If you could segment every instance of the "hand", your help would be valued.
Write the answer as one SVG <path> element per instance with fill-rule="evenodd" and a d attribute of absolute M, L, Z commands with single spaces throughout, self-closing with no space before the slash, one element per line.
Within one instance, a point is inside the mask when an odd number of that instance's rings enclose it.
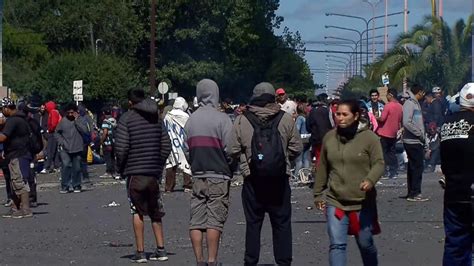
<path fill-rule="evenodd" d="M 79 116 L 80 116 L 78 112 L 74 112 L 73 115 L 76 120 Z"/>
<path fill-rule="evenodd" d="M 320 210 L 320 211 L 324 211 L 326 207 L 326 202 L 323 200 L 319 201 L 316 201 L 315 204 L 316 208 Z"/>
<path fill-rule="evenodd" d="M 361 182 L 360 186 L 360 190 L 366 192 L 370 191 L 373 187 L 373 186 L 372 182 L 368 180 L 365 180 Z"/>

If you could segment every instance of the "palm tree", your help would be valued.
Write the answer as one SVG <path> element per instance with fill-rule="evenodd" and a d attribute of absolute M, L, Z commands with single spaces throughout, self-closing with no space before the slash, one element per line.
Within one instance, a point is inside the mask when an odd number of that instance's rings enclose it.
<path fill-rule="evenodd" d="M 431 17 L 426 17 L 423 23 L 414 27 L 409 33 L 400 35 L 396 42 L 396 46 L 386 55 L 371 65 L 366 68 L 367 78 L 373 81 L 377 81 L 383 73 L 388 72 L 391 78 L 391 84 L 396 87 L 401 87 L 404 79 L 406 77 L 428 88 L 435 86 L 440 86 L 450 93 L 457 91 L 464 82 L 468 81 L 469 76 L 471 45 L 471 27 L 466 25 L 471 25 L 472 19 L 472 14 L 468 19 L 468 24 L 461 20 L 457 22 L 452 31 L 449 27 L 441 18 Z"/>

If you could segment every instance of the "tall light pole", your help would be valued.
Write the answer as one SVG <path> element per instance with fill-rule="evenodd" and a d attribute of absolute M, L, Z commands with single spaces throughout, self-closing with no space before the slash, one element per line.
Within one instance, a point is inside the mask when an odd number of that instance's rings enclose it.
<path fill-rule="evenodd" d="M 351 31 L 359 34 L 360 42 L 362 44 L 363 34 L 363 33 L 358 30 L 350 28 L 342 27 L 331 25 L 325 25 L 325 28 L 332 28 L 344 30 L 349 31 Z M 360 75 L 362 76 L 362 46 L 361 44 L 360 47 L 360 51 L 359 74 Z"/>
<path fill-rule="evenodd" d="M 150 72 L 149 76 L 150 90 L 150 94 L 154 96 L 156 88 L 155 82 L 156 84 L 155 69 L 155 55 L 156 23 L 156 0 L 151 0 L 151 4 L 150 21 L 151 25 L 150 26 Z"/>
<path fill-rule="evenodd" d="M 375 6 L 373 6 L 373 15 L 370 19 L 366 19 L 363 17 L 345 14 L 335 13 L 327 13 L 324 15 L 329 16 L 335 16 L 351 18 L 358 19 L 364 21 L 366 28 L 366 47 L 368 47 L 368 40 L 370 40 L 368 37 L 369 25 L 372 21 L 373 31 L 372 36 L 374 36 L 375 26 L 375 21 L 376 19 L 385 17 L 385 15 L 375 16 Z M 396 12 L 388 14 L 387 16 L 391 16 L 403 14 L 409 14 L 409 12 L 407 8 L 406 10 L 405 10 L 401 12 Z M 368 64 L 368 54 L 369 52 L 367 48 L 366 53 L 366 64 Z M 372 61 L 374 61 L 375 57 L 375 51 L 372 51 Z M 369 0 L 364 0 L 364 2 L 371 3 L 367 1 Z M 379 1 L 381 0 L 377 0 L 375 1 Z"/>
<path fill-rule="evenodd" d="M 408 12 L 409 14 L 408 9 L 408 0 L 405 0 L 404 3 L 404 33 L 407 33 L 408 31 Z"/>
<path fill-rule="evenodd" d="M 379 0 L 363 0 L 363 2 L 366 2 L 370 4 L 372 8 L 373 16 L 374 18 L 375 16 L 375 11 L 377 4 L 381 1 Z M 375 19 L 373 19 L 372 22 L 372 36 L 375 36 Z M 375 59 L 375 51 L 376 50 L 372 49 L 372 63 Z M 372 41 L 372 47 L 374 47 L 374 43 Z"/>
<path fill-rule="evenodd" d="M 384 48 L 384 52 L 386 55 L 388 48 L 388 31 L 387 27 L 388 23 L 388 0 L 385 0 L 385 29 Z"/>
<path fill-rule="evenodd" d="M 353 49 L 354 59 L 354 66 L 355 64 L 354 71 L 354 72 L 357 76 L 358 71 L 358 67 L 357 50 L 358 44 L 357 42 L 350 39 L 337 37 L 331 36 L 326 36 L 323 38 L 328 39 L 332 39 L 345 41 L 352 42 L 355 46 L 354 48 L 350 47 Z"/>

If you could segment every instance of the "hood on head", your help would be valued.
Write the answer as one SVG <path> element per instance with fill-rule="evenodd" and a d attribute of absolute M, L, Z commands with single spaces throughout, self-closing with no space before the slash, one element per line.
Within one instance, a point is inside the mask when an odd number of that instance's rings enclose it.
<path fill-rule="evenodd" d="M 50 101 L 46 103 L 45 106 L 46 111 L 50 112 L 55 109 L 56 109 L 57 105 L 54 103 L 56 102 Z"/>
<path fill-rule="evenodd" d="M 196 93 L 198 101 L 200 106 L 211 106 L 215 108 L 219 107 L 219 89 L 217 84 L 215 81 L 208 79 L 204 79 L 200 81 L 199 81 L 196 87 Z"/>
<path fill-rule="evenodd" d="M 145 98 L 144 100 L 136 104 L 134 104 L 132 108 L 138 112 L 143 114 L 152 115 L 158 115 L 158 107 L 156 102 L 150 98 Z"/>
<path fill-rule="evenodd" d="M 177 97 L 174 102 L 173 104 L 173 108 L 176 109 L 183 110 L 181 111 L 186 111 L 188 109 L 188 105 L 186 101 L 183 97 Z"/>

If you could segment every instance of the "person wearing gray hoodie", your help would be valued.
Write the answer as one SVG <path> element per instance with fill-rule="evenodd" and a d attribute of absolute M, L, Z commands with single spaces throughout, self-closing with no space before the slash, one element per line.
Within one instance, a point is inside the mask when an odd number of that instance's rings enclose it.
<path fill-rule="evenodd" d="M 78 112 L 77 104 L 71 103 L 65 106 L 66 117 L 60 121 L 57 127 L 54 135 L 58 143 L 60 157 L 62 162 L 61 177 L 61 186 L 60 193 L 68 193 L 70 183 L 76 193 L 81 191 L 81 155 L 83 151 L 83 135 L 89 132 L 86 125 L 83 121 Z"/>
<path fill-rule="evenodd" d="M 407 179 L 407 189 L 408 187 L 407 201 L 418 202 L 427 201 L 427 198 L 422 197 L 421 192 L 422 177 L 424 166 L 424 162 L 425 130 L 421 107 L 419 101 L 424 98 L 425 93 L 422 87 L 414 84 L 408 92 L 410 98 L 403 104 L 403 118 L 402 122 L 404 127 L 403 138 L 404 147 L 408 156 Z"/>
<path fill-rule="evenodd" d="M 232 126 L 231 118 L 226 114 L 218 111 L 219 97 L 219 87 L 213 80 L 204 79 L 197 83 L 196 91 L 199 107 L 190 117 L 186 123 L 185 128 L 188 158 L 194 182 L 193 182 L 191 202 L 190 235 L 191 240 L 198 265 L 205 265 L 202 245 L 203 233 L 206 232 L 208 251 L 208 265 L 216 265 L 219 243 L 224 224 L 228 217 L 230 180 L 233 174 L 230 158 L 227 154 L 228 141 Z"/>
<path fill-rule="evenodd" d="M 254 87 L 252 98 L 249 105 L 244 113 L 236 118 L 231 136 L 230 152 L 232 157 L 240 160 L 240 166 L 244 180 L 242 191 L 242 202 L 246 220 L 246 233 L 244 265 L 257 265 L 259 261 L 261 242 L 261 230 L 266 213 L 269 214 L 273 232 L 273 248 L 276 265 L 291 265 L 292 259 L 291 201 L 291 191 L 289 183 L 290 169 L 290 162 L 298 156 L 304 148 L 293 118 L 287 113 L 280 111 L 280 107 L 275 101 L 275 91 L 271 83 L 263 82 Z M 270 171 L 262 170 L 258 165 L 267 165 Z M 270 129 L 272 133 L 268 135 Z"/>

